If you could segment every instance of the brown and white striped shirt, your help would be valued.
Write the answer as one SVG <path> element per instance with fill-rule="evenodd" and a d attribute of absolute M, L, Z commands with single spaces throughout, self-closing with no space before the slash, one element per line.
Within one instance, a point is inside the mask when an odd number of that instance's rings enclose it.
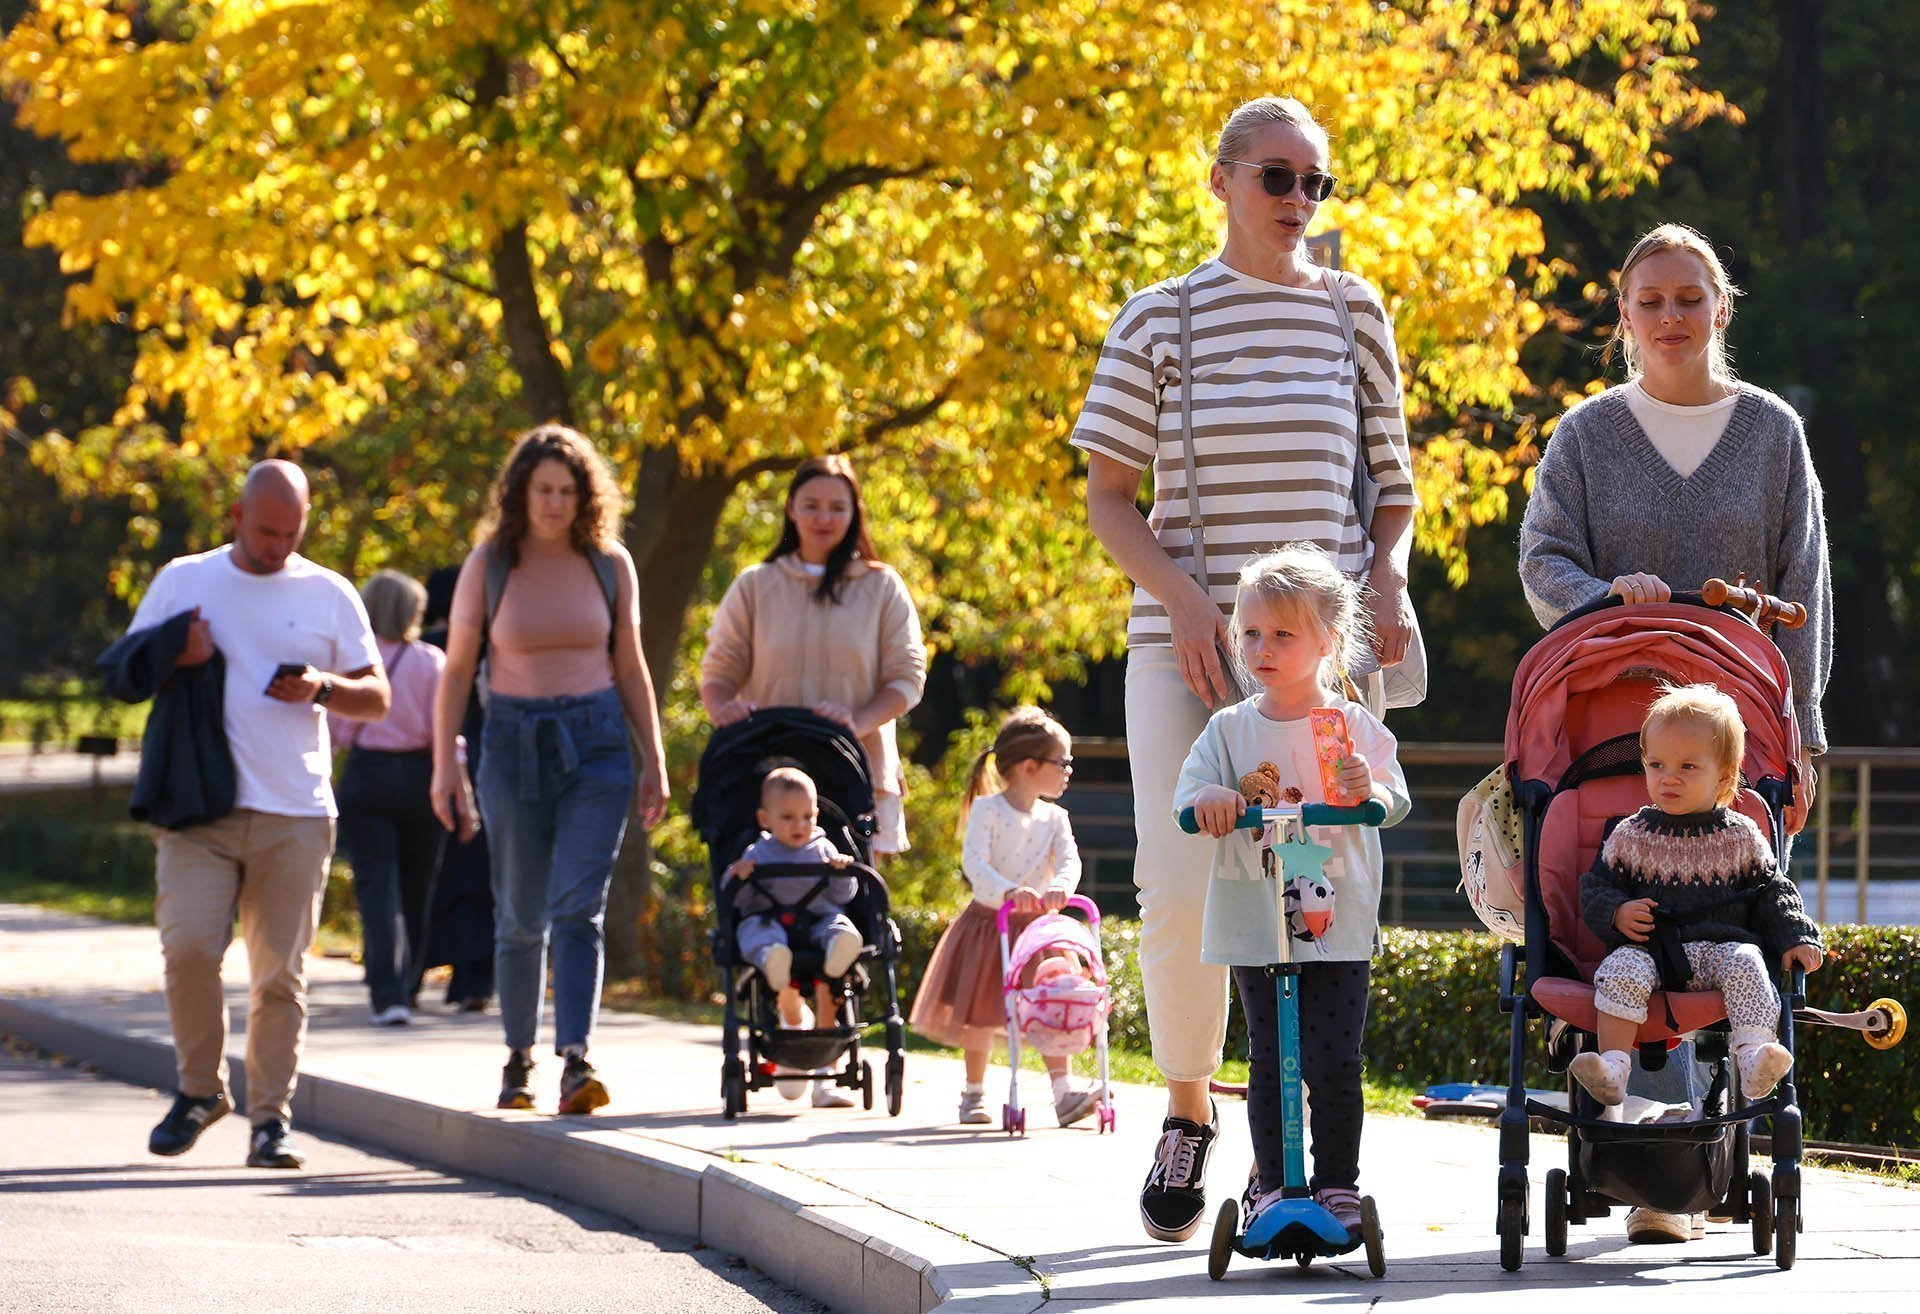
<path fill-rule="evenodd" d="M 1342 569 L 1359 574 L 1371 565 L 1372 547 L 1360 525 L 1353 495 L 1356 454 L 1353 366 L 1326 286 L 1295 289 L 1246 275 L 1213 258 L 1191 272 L 1194 399 L 1192 422 L 1201 514 L 1205 519 L 1209 591 L 1224 613 L 1231 611 L 1239 570 L 1250 557 L 1285 542 L 1309 541 L 1328 549 Z M 1138 469 L 1153 468 L 1154 499 L 1147 523 L 1170 558 L 1192 575 L 1193 553 L 1182 438 L 1178 291 L 1170 279 L 1131 296 L 1109 329 L 1071 444 Z M 1368 465 L 1380 487 L 1379 507 L 1415 505 L 1396 351 L 1390 320 L 1376 290 L 1353 275 L 1340 275 L 1357 336 Z M 1129 646 L 1167 645 L 1172 637 L 1164 605 L 1136 587 L 1128 629 Z M 1161 392 L 1155 382 L 1168 365 L 1176 376 Z"/>

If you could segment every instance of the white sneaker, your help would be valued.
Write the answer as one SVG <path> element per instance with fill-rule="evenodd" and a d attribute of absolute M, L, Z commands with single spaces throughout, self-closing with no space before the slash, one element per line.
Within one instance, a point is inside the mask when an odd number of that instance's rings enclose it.
<path fill-rule="evenodd" d="M 1661 1244 L 1682 1243 L 1695 1238 L 1694 1220 L 1697 1216 L 1669 1212 L 1642 1206 L 1630 1209 L 1626 1219 L 1626 1236 L 1631 1244 Z M 1699 1235 L 1704 1236 L 1703 1224 Z"/>
<path fill-rule="evenodd" d="M 758 965 L 759 969 L 769 988 L 777 993 L 787 988 L 791 981 L 792 949 L 786 944 L 772 944 L 762 951 Z"/>
<path fill-rule="evenodd" d="M 1087 1116 L 1099 1106 L 1101 1095 L 1098 1087 L 1078 1088 L 1068 1087 L 1054 1096 L 1053 1104 L 1058 1126 L 1067 1127 Z"/>
<path fill-rule="evenodd" d="M 396 1004 L 383 1009 L 375 1010 L 370 1014 L 370 1022 L 374 1027 L 392 1027 L 409 1025 L 412 1017 L 411 1011 L 406 1005 Z"/>
<path fill-rule="evenodd" d="M 986 1107 L 986 1099 L 984 1091 L 970 1091 L 963 1088 L 959 1104 L 958 1121 L 963 1124 L 974 1124 L 978 1125 L 991 1124 L 994 1120 Z"/>
<path fill-rule="evenodd" d="M 854 1105 L 854 1099 L 829 1081 L 816 1081 L 812 1083 L 812 1108 L 848 1108 Z M 817 1069 L 813 1075 L 817 1077 L 831 1077 L 831 1069 Z"/>
<path fill-rule="evenodd" d="M 1736 1059 L 1743 1095 L 1750 1100 L 1762 1099 L 1769 1095 L 1780 1080 L 1793 1067 L 1793 1054 L 1776 1041 L 1742 1046 L 1736 1050 Z"/>
<path fill-rule="evenodd" d="M 1568 1068 L 1571 1074 L 1597 1101 L 1606 1106 L 1614 1106 L 1623 1103 L 1631 1067 L 1630 1057 L 1623 1051 L 1614 1050 L 1603 1053 L 1588 1051 L 1575 1056 Z"/>
<path fill-rule="evenodd" d="M 847 929 L 838 933 L 826 949 L 823 961 L 823 971 L 828 977 L 837 978 L 844 976 L 858 958 L 864 943 L 858 931 Z"/>

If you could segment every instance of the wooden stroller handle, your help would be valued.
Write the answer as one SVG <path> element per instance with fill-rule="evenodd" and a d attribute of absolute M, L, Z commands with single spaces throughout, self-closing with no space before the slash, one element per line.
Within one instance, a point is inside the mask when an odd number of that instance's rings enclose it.
<path fill-rule="evenodd" d="M 1740 574 L 1733 583 L 1717 578 L 1708 579 L 1700 589 L 1702 600 L 1712 606 L 1731 606 L 1754 619 L 1755 623 L 1764 631 L 1777 622 L 1790 629 L 1796 629 L 1804 625 L 1809 614 L 1802 604 L 1787 601 L 1748 586 L 1745 574 Z"/>

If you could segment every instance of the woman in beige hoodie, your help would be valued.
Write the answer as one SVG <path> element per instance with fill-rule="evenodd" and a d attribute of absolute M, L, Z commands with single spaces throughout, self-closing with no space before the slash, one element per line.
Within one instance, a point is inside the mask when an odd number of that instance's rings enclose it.
<path fill-rule="evenodd" d="M 866 751 L 876 796 L 875 852 L 892 854 L 908 847 L 901 804 L 902 780 L 893 722 L 919 702 L 925 680 L 925 654 L 917 613 L 902 578 L 875 555 L 854 470 L 843 455 L 811 458 L 798 468 L 788 489 L 782 535 L 765 561 L 744 571 L 729 588 L 711 622 L 701 676 L 701 699 L 716 728 L 728 725 L 763 707 L 802 706 L 851 728 Z"/>
<path fill-rule="evenodd" d="M 714 725 L 720 728 L 775 706 L 800 706 L 851 728 L 866 752 L 875 794 L 875 853 L 894 853 L 908 848 L 901 798 L 903 783 L 893 723 L 921 700 L 926 661 L 917 613 L 903 579 L 875 555 L 854 469 L 843 455 L 810 458 L 796 470 L 787 494 L 782 535 L 767 559 L 741 573 L 726 592 L 712 620 L 701 675 L 700 697 Z M 804 1024 L 798 994 L 789 990 L 781 996 L 781 1012 L 788 1025 Z"/>

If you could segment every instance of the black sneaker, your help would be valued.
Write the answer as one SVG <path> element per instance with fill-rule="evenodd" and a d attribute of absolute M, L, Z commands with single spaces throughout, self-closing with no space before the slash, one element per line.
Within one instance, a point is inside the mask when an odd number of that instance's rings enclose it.
<path fill-rule="evenodd" d="M 148 1150 L 155 1155 L 170 1157 L 182 1154 L 192 1147 L 206 1128 L 231 1112 L 231 1106 L 224 1093 L 204 1098 L 196 1098 L 178 1092 L 168 1113 L 151 1131 Z"/>
<path fill-rule="evenodd" d="M 1163 1120 L 1163 1132 L 1155 1153 L 1155 1161 L 1140 1194 L 1140 1216 L 1145 1229 L 1152 1238 L 1167 1241 L 1184 1241 L 1197 1230 L 1206 1209 L 1204 1181 L 1212 1145 L 1218 1134 L 1217 1111 L 1212 1124 L 1204 1125 L 1171 1116 Z"/>
<path fill-rule="evenodd" d="M 587 1114 L 609 1103 L 610 1097 L 593 1068 L 583 1055 L 567 1055 L 561 1080 L 558 1111 L 563 1114 Z"/>
<path fill-rule="evenodd" d="M 287 1125 L 276 1118 L 253 1127 L 246 1166 L 280 1169 L 298 1169 L 305 1165 L 305 1156 L 292 1146 Z"/>
<path fill-rule="evenodd" d="M 503 1068 L 501 1089 L 497 1101 L 497 1107 L 503 1109 L 533 1109 L 535 1101 L 531 1081 L 534 1063 L 530 1054 L 524 1051 L 510 1051 L 509 1059 Z"/>

